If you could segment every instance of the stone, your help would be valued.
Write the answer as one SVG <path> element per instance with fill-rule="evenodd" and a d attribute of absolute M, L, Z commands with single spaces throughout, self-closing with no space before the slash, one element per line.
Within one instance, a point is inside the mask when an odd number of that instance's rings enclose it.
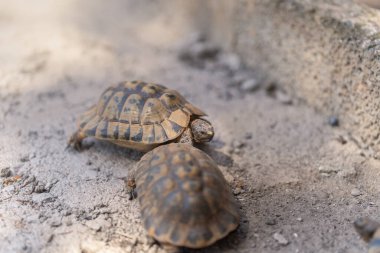
<path fill-rule="evenodd" d="M 276 225 L 277 223 L 278 222 L 274 219 L 270 219 L 266 220 L 265 224 L 268 225 L 273 226 L 271 225 Z"/>
<path fill-rule="evenodd" d="M 353 188 L 351 191 L 351 195 L 355 197 L 362 195 L 361 191 L 357 188 Z"/>
<path fill-rule="evenodd" d="M 34 189 L 34 192 L 37 193 L 41 193 L 45 191 L 45 186 L 44 185 L 40 183 L 41 184 L 36 185 Z"/>
<path fill-rule="evenodd" d="M 57 219 L 58 220 L 53 220 L 50 224 L 51 227 L 58 227 L 62 225 L 62 222 L 61 221 Z"/>
<path fill-rule="evenodd" d="M 241 90 L 246 92 L 250 92 L 255 91 L 260 87 L 259 82 L 255 79 L 252 78 L 252 79 L 245 80 L 241 85 Z"/>
<path fill-rule="evenodd" d="M 325 173 L 329 174 L 332 173 L 336 173 L 340 171 L 341 170 L 340 168 L 327 165 L 320 165 L 318 169 L 319 173 Z"/>
<path fill-rule="evenodd" d="M 86 222 L 86 226 L 95 231 L 98 232 L 101 230 L 102 226 L 95 220 L 90 220 Z"/>
<path fill-rule="evenodd" d="M 281 245 L 285 246 L 289 244 L 289 241 L 281 234 L 277 232 L 273 234 L 273 238 Z"/>
<path fill-rule="evenodd" d="M 338 127 L 339 125 L 339 120 L 337 116 L 330 116 L 328 119 L 328 124 L 333 127 Z"/>
<path fill-rule="evenodd" d="M 0 172 L 0 177 L 7 177 L 11 176 L 11 172 L 10 167 L 5 167 L 1 169 Z"/>
<path fill-rule="evenodd" d="M 357 176 L 357 172 L 355 167 L 349 167 L 351 168 L 344 169 L 338 172 L 337 176 L 345 179 L 350 178 L 355 178 Z"/>

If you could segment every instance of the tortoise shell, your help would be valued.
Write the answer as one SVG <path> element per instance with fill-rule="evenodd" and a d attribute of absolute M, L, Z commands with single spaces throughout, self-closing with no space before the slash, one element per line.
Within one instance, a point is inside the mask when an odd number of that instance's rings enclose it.
<path fill-rule="evenodd" d="M 236 229 L 239 223 L 239 217 L 238 206 L 231 192 L 228 184 L 214 161 L 205 153 L 187 144 L 172 143 L 157 148 L 144 155 L 137 165 L 135 174 L 136 190 L 142 213 L 143 225 L 147 231 L 148 235 L 162 243 L 191 248 L 200 248 L 205 247 L 224 237 L 232 231 Z"/>
<path fill-rule="evenodd" d="M 177 91 L 169 89 L 162 85 L 137 81 L 123 82 L 115 86 L 110 87 L 103 92 L 97 104 L 91 108 L 78 119 L 79 135 L 85 137 L 93 137 L 100 139 L 107 140 L 119 145 L 141 150 L 148 150 L 158 145 L 175 139 L 181 135 L 188 126 L 191 117 L 198 117 L 206 115 L 205 113 L 190 103 L 182 96 Z"/>

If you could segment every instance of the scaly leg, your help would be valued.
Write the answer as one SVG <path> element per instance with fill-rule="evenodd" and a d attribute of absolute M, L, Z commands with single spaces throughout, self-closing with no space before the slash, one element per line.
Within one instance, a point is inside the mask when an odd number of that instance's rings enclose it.
<path fill-rule="evenodd" d="M 78 151 L 79 151 L 83 150 L 82 141 L 86 136 L 83 132 L 77 131 L 71 136 L 68 142 L 68 144 L 66 148 L 71 147 L 71 146 Z"/>
<path fill-rule="evenodd" d="M 191 129 L 190 128 L 186 128 L 182 134 L 177 142 L 180 143 L 188 144 L 193 145 L 193 137 L 191 131 Z"/>
<path fill-rule="evenodd" d="M 127 177 L 125 178 L 124 179 L 125 184 L 125 188 L 129 196 L 129 200 L 132 200 L 137 198 L 136 186 L 136 182 L 135 177 L 137 168 L 135 164 L 129 172 Z"/>

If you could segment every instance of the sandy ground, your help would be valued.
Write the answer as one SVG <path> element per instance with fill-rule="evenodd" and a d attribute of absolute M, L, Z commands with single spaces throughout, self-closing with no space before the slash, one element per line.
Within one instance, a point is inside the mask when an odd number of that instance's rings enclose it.
<path fill-rule="evenodd" d="M 218 162 L 241 205 L 242 220 L 238 230 L 223 240 L 200 252 L 363 252 L 366 246 L 355 233 L 352 223 L 357 217 L 367 215 L 378 218 L 380 200 L 378 194 L 379 162 L 366 157 L 346 132 L 338 127 L 331 127 L 327 122 L 328 115 L 323 115 L 304 105 L 301 100 L 289 98 L 278 89 L 268 93 L 265 82 L 261 82 L 255 92 L 244 91 L 234 81 L 242 70 L 234 60 L 210 60 L 200 69 L 178 59 L 180 45 L 191 31 L 184 28 L 180 15 L 161 11 L 161 2 L 112 0 L 106 5 L 100 1 L 71 1 L 60 4 L 41 0 L 27 7 L 22 1 L 0 2 L 0 36 L 2 43 L 0 49 L 0 180 L 0 252 L 163 252 L 157 245 L 150 246 L 141 227 L 138 201 L 129 201 L 122 179 L 141 157 L 140 153 L 96 141 L 91 148 L 80 153 L 65 149 L 67 139 L 74 130 L 76 117 L 96 101 L 100 93 L 109 85 L 118 81 L 138 79 L 161 83 L 181 91 L 185 97 L 207 112 L 215 127 L 216 135 L 214 141 L 202 148 Z M 261 76 L 253 70 L 248 70 L 248 75 L 260 80 Z"/>

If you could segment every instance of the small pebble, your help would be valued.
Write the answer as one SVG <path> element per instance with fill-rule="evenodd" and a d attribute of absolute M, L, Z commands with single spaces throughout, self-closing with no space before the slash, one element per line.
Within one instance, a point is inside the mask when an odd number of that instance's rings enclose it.
<path fill-rule="evenodd" d="M 235 194 L 233 195 L 238 195 L 242 193 L 243 191 L 240 187 L 236 187 L 238 188 L 235 188 L 233 192 Z"/>
<path fill-rule="evenodd" d="M 273 234 L 273 238 L 281 245 L 284 245 L 285 246 L 289 244 L 289 242 L 282 234 L 275 232 L 277 233 Z"/>
<path fill-rule="evenodd" d="M 87 226 L 91 229 L 97 232 L 99 232 L 102 228 L 102 227 L 97 221 L 91 220 L 86 222 L 86 226 Z"/>
<path fill-rule="evenodd" d="M 359 189 L 355 188 L 351 190 L 351 195 L 355 197 L 362 195 L 361 191 Z"/>
<path fill-rule="evenodd" d="M 319 166 L 318 170 L 320 174 L 321 173 L 328 173 L 328 174 L 332 173 L 336 173 L 340 171 L 341 169 L 337 167 L 327 166 Z"/>
<path fill-rule="evenodd" d="M 51 222 L 50 225 L 52 227 L 58 227 L 62 225 L 62 222 L 59 220 L 55 220 Z"/>
<path fill-rule="evenodd" d="M 300 217 L 296 219 L 297 221 L 302 222 L 304 220 Z"/>
<path fill-rule="evenodd" d="M 252 79 L 245 80 L 241 85 L 241 89 L 242 91 L 251 92 L 257 90 L 259 87 L 259 82 L 255 79 L 252 78 Z"/>
<path fill-rule="evenodd" d="M 274 219 L 270 219 L 266 220 L 265 224 L 268 225 L 276 225 L 277 223 L 278 222 Z"/>
<path fill-rule="evenodd" d="M 39 185 L 35 186 L 34 191 L 36 193 L 41 193 L 45 191 L 45 186 L 42 184 L 37 184 Z"/>
<path fill-rule="evenodd" d="M 333 127 L 335 127 L 339 126 L 339 121 L 338 117 L 334 116 L 330 116 L 328 119 L 328 124 Z"/>
<path fill-rule="evenodd" d="M 0 172 L 0 177 L 7 177 L 11 176 L 11 171 L 9 167 L 5 167 L 1 169 Z"/>

